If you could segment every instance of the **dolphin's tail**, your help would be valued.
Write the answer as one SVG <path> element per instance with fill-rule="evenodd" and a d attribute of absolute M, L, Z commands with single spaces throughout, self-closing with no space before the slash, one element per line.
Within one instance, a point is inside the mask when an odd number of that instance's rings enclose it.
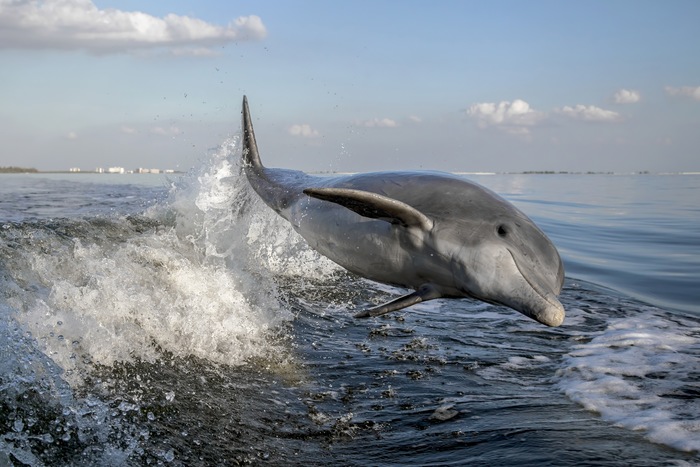
<path fill-rule="evenodd" d="M 257 171 L 264 168 L 260 159 L 259 153 L 251 120 L 247 98 L 246 96 L 243 97 L 242 112 L 243 140 L 243 159 L 246 165 L 252 167 Z"/>

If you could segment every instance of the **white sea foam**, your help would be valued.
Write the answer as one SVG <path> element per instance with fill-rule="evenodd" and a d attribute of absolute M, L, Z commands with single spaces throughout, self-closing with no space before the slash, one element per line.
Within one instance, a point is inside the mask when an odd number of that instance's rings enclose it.
<path fill-rule="evenodd" d="M 700 381 L 700 327 L 695 323 L 679 318 L 669 319 L 651 308 L 634 317 L 610 320 L 607 329 L 595 336 L 587 343 L 578 345 L 564 359 L 564 368 L 558 372 L 560 388 L 573 400 L 588 409 L 599 413 L 602 418 L 623 427 L 643 432 L 649 440 L 686 451 L 700 451 Z"/>
<path fill-rule="evenodd" d="M 501 382 L 506 382 L 522 386 L 525 390 L 535 392 L 542 389 L 538 385 L 538 377 L 532 377 L 533 371 L 550 365 L 551 359 L 543 355 L 532 355 L 528 356 L 509 356 L 506 361 L 500 364 L 477 369 L 476 373 L 486 380 Z M 493 343 L 493 347 L 508 349 L 511 345 L 505 344 Z"/>
<path fill-rule="evenodd" d="M 95 241 L 88 232 L 72 241 L 53 240 L 62 251 L 51 255 L 29 252 L 32 274 L 48 291 L 33 298 L 18 318 L 46 348 L 46 353 L 65 370 L 68 378 L 77 375 L 81 362 L 87 360 L 107 365 L 134 359 L 153 361 L 165 352 L 177 356 L 193 356 L 218 363 L 238 365 L 257 357 L 269 357 L 281 354 L 271 337 L 292 315 L 280 305 L 274 277 L 280 275 L 325 275 L 338 268 L 310 250 L 289 225 L 261 203 L 240 173 L 238 139 L 233 139 L 213 154 L 209 162 L 174 188 L 167 203 L 150 208 L 147 216 L 158 221 L 158 227 L 148 226 L 143 234 L 124 228 L 129 234 L 114 241 L 99 230 L 93 233 L 103 240 Z M 113 221 L 129 227 L 129 220 Z"/>

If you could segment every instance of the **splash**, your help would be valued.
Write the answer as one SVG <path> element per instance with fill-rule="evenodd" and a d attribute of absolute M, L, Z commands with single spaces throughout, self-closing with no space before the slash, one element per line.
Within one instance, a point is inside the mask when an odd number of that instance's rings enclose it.
<path fill-rule="evenodd" d="M 126 426 L 119 411 L 110 411 L 107 405 L 92 396 L 81 398 L 75 396 L 73 389 L 63 377 L 65 372 L 50 358 L 39 350 L 33 337 L 14 321 L 0 321 L 0 404 L 3 408 L 4 427 L 0 432 L 0 465 L 43 465 L 57 463 L 69 464 L 71 459 L 90 459 L 96 465 L 123 465 L 134 451 L 140 436 L 139 431 Z M 0 314 L 6 316 L 11 311 L 0 305 Z"/>
<path fill-rule="evenodd" d="M 182 179 L 172 192 L 169 202 L 170 211 L 164 211 L 176 215 L 176 229 L 178 238 L 191 244 L 195 251 L 213 262 L 223 262 L 235 268 L 241 268 L 275 278 L 295 278 L 301 276 L 312 279 L 324 279 L 340 271 L 339 267 L 310 248 L 288 223 L 266 206 L 252 189 L 242 173 L 239 138 L 235 137 L 228 141 L 212 155 L 211 161 L 198 173 Z M 165 212 L 151 209 L 150 213 L 158 217 Z"/>
<path fill-rule="evenodd" d="M 100 465 L 123 465 L 128 459 L 174 460 L 174 449 L 166 443 L 152 444 L 147 426 L 159 423 L 159 414 L 194 387 L 207 389 L 206 380 L 228 365 L 222 384 L 233 393 L 228 399 L 256 412 L 269 404 L 269 399 L 257 399 L 260 388 L 246 376 L 264 373 L 286 380 L 299 378 L 290 333 L 293 315 L 288 309 L 284 284 L 299 276 L 322 278 L 338 268 L 311 251 L 290 226 L 262 203 L 241 174 L 238 138 L 226 142 L 198 169 L 176 181 L 163 200 L 162 190 L 146 210 L 122 209 L 116 214 L 111 204 L 103 210 L 107 215 L 84 217 L 78 211 L 70 218 L 20 218 L 0 224 L 0 402 L 8 421 L 0 432 L 0 464 L 19 462 L 36 466 L 48 461 L 70 464 L 79 458 Z M 192 373 L 193 382 L 173 381 L 170 374 L 152 379 L 153 370 L 178 366 L 174 379 Z"/>
<path fill-rule="evenodd" d="M 277 359 L 288 352 L 284 343 L 287 324 L 294 316 L 280 303 L 279 278 L 298 275 L 322 277 L 338 268 L 312 252 L 290 226 L 260 202 L 240 172 L 238 138 L 233 138 L 213 153 L 209 162 L 174 185 L 167 200 L 150 208 L 143 216 L 70 220 L 6 225 L 4 236 L 10 240 L 7 253 L 14 284 L 9 302 L 18 312 L 14 316 L 41 344 L 47 353 L 65 372 L 65 378 L 81 381 L 84 364 L 112 365 L 124 361 L 154 361 L 167 354 L 176 357 L 193 357 L 219 364 L 242 365 L 254 359 Z"/>

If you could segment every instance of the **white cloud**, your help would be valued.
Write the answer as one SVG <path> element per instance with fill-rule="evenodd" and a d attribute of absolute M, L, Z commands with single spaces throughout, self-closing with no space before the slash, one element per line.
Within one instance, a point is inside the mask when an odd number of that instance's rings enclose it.
<path fill-rule="evenodd" d="M 293 136 L 298 136 L 306 138 L 314 138 L 319 136 L 319 132 L 308 124 L 294 124 L 288 128 L 288 133 Z"/>
<path fill-rule="evenodd" d="M 70 140 L 76 140 L 78 137 L 77 133 L 73 131 L 70 132 L 66 134 L 66 138 Z"/>
<path fill-rule="evenodd" d="M 546 114 L 532 109 L 526 101 L 519 99 L 512 101 L 502 101 L 498 104 L 494 103 L 477 103 L 470 106 L 466 112 L 469 116 L 476 119 L 479 127 L 484 128 L 491 126 L 497 127 L 512 134 L 523 135 L 529 134 L 529 127 L 533 126 L 545 118 Z"/>
<path fill-rule="evenodd" d="M 361 121 L 356 122 L 356 125 L 360 126 L 369 127 L 375 127 L 394 128 L 399 126 L 395 120 L 387 118 L 374 118 L 369 120 Z"/>
<path fill-rule="evenodd" d="M 622 120 L 622 118 L 620 114 L 616 112 L 600 108 L 592 105 L 588 106 L 580 104 L 573 107 L 569 106 L 565 106 L 557 111 L 559 113 L 570 118 L 575 119 L 593 122 L 616 122 Z"/>
<path fill-rule="evenodd" d="M 670 86 L 666 86 L 665 89 L 668 94 L 672 96 L 681 96 L 690 97 L 696 100 L 700 101 L 700 86 L 696 87 L 690 86 L 684 86 L 679 88 Z"/>
<path fill-rule="evenodd" d="M 216 25 L 196 18 L 171 14 L 161 18 L 137 11 L 128 12 L 115 9 L 100 9 L 90 0 L 0 0 L 0 48 L 75 49 L 80 49 L 98 53 L 110 53 L 157 47 L 180 47 L 200 55 L 210 47 L 235 41 L 263 39 L 266 35 L 266 29 L 260 18 L 254 15 L 237 18 L 225 26 Z"/>
<path fill-rule="evenodd" d="M 408 118 L 410 122 L 415 123 L 421 123 L 422 121 L 423 120 L 419 117 L 414 115 L 410 115 Z"/>
<path fill-rule="evenodd" d="M 173 125 L 167 128 L 161 127 L 154 127 L 149 131 L 153 134 L 161 136 L 175 136 L 179 135 L 183 133 L 181 129 Z"/>
<path fill-rule="evenodd" d="M 621 89 L 615 93 L 613 97 L 613 101 L 617 104 L 629 104 L 636 103 L 640 101 L 641 97 L 640 93 L 635 90 Z"/>
<path fill-rule="evenodd" d="M 467 115 L 475 119 L 480 128 L 494 127 L 511 134 L 525 137 L 529 136 L 532 128 L 549 119 L 552 114 L 563 115 L 572 119 L 593 122 L 614 122 L 621 121 L 622 117 L 619 113 L 597 107 L 592 105 L 588 106 L 583 105 L 567 106 L 546 112 L 534 110 L 527 102 L 521 99 L 517 99 L 513 101 L 502 101 L 498 103 L 477 103 L 470 106 L 466 111 Z"/>
<path fill-rule="evenodd" d="M 177 56 L 207 57 L 211 57 L 218 56 L 219 52 L 213 49 L 205 47 L 179 47 L 172 50 L 172 55 Z"/>
<path fill-rule="evenodd" d="M 121 127 L 121 132 L 125 134 L 134 134 L 138 133 L 137 129 L 132 127 L 124 126 Z"/>

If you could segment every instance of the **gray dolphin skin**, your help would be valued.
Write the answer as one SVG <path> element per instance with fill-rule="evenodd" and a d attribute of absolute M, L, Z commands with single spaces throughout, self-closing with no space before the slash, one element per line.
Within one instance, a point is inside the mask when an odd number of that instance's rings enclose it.
<path fill-rule="evenodd" d="M 244 96 L 242 113 L 244 170 L 249 183 L 267 205 L 287 220 L 312 248 L 353 273 L 372 280 L 414 290 L 414 292 L 382 305 L 357 313 L 356 317 L 376 316 L 402 309 L 423 301 L 441 298 L 472 298 L 509 307 L 545 325 L 558 326 L 564 321 L 565 311 L 558 299 L 564 280 L 563 264 L 555 247 L 543 232 L 525 215 L 511 204 L 484 187 L 451 174 L 436 172 L 383 172 L 334 177 L 316 177 L 297 171 L 267 168 L 262 165 L 246 98 Z"/>

